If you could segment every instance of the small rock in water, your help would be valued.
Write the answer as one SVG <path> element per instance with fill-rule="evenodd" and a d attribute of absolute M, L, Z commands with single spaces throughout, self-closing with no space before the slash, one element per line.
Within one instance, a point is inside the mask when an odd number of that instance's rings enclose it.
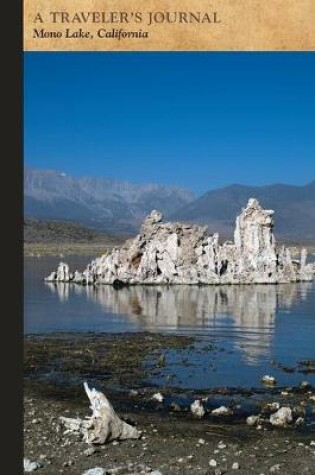
<path fill-rule="evenodd" d="M 192 413 L 195 417 L 200 417 L 200 418 L 204 416 L 206 412 L 205 409 L 200 400 L 196 400 L 191 404 L 190 409 Z"/>
<path fill-rule="evenodd" d="M 165 365 L 165 361 L 166 359 L 164 354 L 162 354 L 158 357 L 157 364 L 159 366 L 163 366 Z"/>
<path fill-rule="evenodd" d="M 173 402 L 170 405 L 170 409 L 175 412 L 180 412 L 181 410 L 180 406 L 177 403 Z"/>
<path fill-rule="evenodd" d="M 214 459 L 210 459 L 209 464 L 210 467 L 216 467 L 217 465 L 217 461 Z"/>
<path fill-rule="evenodd" d="M 41 466 L 42 465 L 35 461 L 30 461 L 29 459 L 25 458 L 24 459 L 24 471 L 27 472 L 32 472 L 36 470 L 41 467 Z"/>
<path fill-rule="evenodd" d="M 273 426 L 282 427 L 286 425 L 291 423 L 293 419 L 292 416 L 292 410 L 288 407 L 282 407 L 275 413 L 270 416 L 270 422 Z"/>
<path fill-rule="evenodd" d="M 96 468 L 89 469 L 86 471 L 81 474 L 83 475 L 105 475 L 106 472 L 105 469 L 104 469 L 100 467 L 94 467 Z"/>
<path fill-rule="evenodd" d="M 240 467 L 239 463 L 238 462 L 234 462 L 232 465 L 232 469 L 234 470 L 238 470 Z"/>
<path fill-rule="evenodd" d="M 230 415 L 232 413 L 231 409 L 230 409 L 225 406 L 221 406 L 211 411 L 211 414 L 217 416 L 223 416 Z"/>
<path fill-rule="evenodd" d="M 276 383 L 276 378 L 270 375 L 264 375 L 261 379 L 261 380 L 264 384 L 271 385 L 277 384 Z"/>
<path fill-rule="evenodd" d="M 198 440 L 198 444 L 203 445 L 205 444 L 205 440 L 201 438 L 199 439 Z"/>
<path fill-rule="evenodd" d="M 273 402 L 271 403 L 267 403 L 265 406 L 266 409 L 274 410 L 278 410 L 280 408 L 280 404 L 277 402 Z"/>
<path fill-rule="evenodd" d="M 159 392 L 155 394 L 154 394 L 151 399 L 154 400 L 158 401 L 159 402 L 163 402 L 164 398 L 164 396 Z"/>
<path fill-rule="evenodd" d="M 257 424 L 259 419 L 259 416 L 251 415 L 253 416 L 248 416 L 246 420 L 246 423 L 251 426 L 253 426 Z"/>
<path fill-rule="evenodd" d="M 298 426 L 303 424 L 304 422 L 304 418 L 302 417 L 298 417 L 295 422 L 295 425 Z"/>

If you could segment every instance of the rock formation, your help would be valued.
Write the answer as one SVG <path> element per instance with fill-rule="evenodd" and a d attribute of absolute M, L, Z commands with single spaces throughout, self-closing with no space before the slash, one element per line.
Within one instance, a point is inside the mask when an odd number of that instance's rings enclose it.
<path fill-rule="evenodd" d="M 57 273 L 52 273 L 46 280 L 53 281 L 60 281 L 63 273 L 66 281 L 87 284 L 112 284 L 116 286 L 127 284 L 257 284 L 266 283 L 270 284 L 309 281 L 314 279 L 314 266 L 306 263 L 307 256 L 303 249 L 300 261 L 292 259 L 289 249 L 282 248 L 278 253 L 273 232 L 273 210 L 263 210 L 256 199 L 251 198 L 246 207 L 237 218 L 233 242 L 227 241 L 220 245 L 218 233 L 209 236 L 206 226 L 201 226 L 178 223 L 163 223 L 162 214 L 154 210 L 144 221 L 137 236 L 127 241 L 121 248 L 117 248 L 91 262 L 83 273 L 76 272 L 72 275 L 64 264 L 60 264 Z"/>
<path fill-rule="evenodd" d="M 59 264 L 56 272 L 53 271 L 45 280 L 48 282 L 68 282 L 72 280 L 73 280 L 73 276 L 70 272 L 68 263 L 60 262 Z"/>

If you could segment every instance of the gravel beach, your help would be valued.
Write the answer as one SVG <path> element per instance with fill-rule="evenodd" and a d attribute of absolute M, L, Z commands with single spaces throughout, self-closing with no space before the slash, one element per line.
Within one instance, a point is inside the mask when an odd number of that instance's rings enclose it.
<path fill-rule="evenodd" d="M 194 338 L 166 335 L 143 333 L 117 335 L 105 334 L 98 335 L 88 334 L 30 335 L 25 337 L 24 434 L 25 469 L 41 474 L 54 475 L 61 473 L 77 475 L 134 474 L 170 475 L 175 474 L 211 474 L 216 475 L 232 473 L 265 475 L 275 473 L 288 475 L 299 474 L 315 475 L 315 434 L 313 422 L 314 409 L 313 388 L 305 385 L 299 388 L 270 388 L 258 396 L 252 389 L 217 388 L 216 390 L 199 392 L 190 390 L 184 391 L 173 386 L 168 379 L 160 388 L 150 384 L 151 371 L 164 372 L 167 362 L 163 356 L 168 349 L 176 351 L 193 347 Z M 136 440 L 116 441 L 100 446 L 92 446 L 83 441 L 80 435 L 65 433 L 65 429 L 60 420 L 60 416 L 83 418 L 90 415 L 89 403 L 82 384 L 85 380 L 106 394 L 120 417 L 138 428 L 142 435 Z M 283 428 L 276 428 L 265 422 L 260 427 L 247 425 L 246 418 L 251 414 L 263 414 L 266 421 L 274 410 L 271 401 L 278 401 L 281 405 L 293 407 L 296 422 L 301 413 L 304 422 L 300 424 L 294 423 Z M 215 417 L 212 409 L 218 405 L 218 397 L 225 397 L 226 404 L 231 410 L 231 415 Z M 202 418 L 195 417 L 189 408 L 193 400 L 204 402 L 205 414 Z M 243 401 L 256 401 L 249 407 Z M 160 392 L 162 399 L 153 395 Z"/>

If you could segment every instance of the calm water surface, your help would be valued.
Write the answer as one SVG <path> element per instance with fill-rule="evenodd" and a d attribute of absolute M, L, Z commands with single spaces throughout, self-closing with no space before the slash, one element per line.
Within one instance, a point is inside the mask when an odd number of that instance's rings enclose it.
<path fill-rule="evenodd" d="M 25 258 L 24 312 L 25 320 L 24 327 L 25 333 L 76 332 L 123 332 L 147 330 L 154 332 L 168 332 L 197 336 L 199 342 L 193 355 L 189 353 L 188 365 L 183 365 L 183 352 L 179 353 L 170 350 L 166 356 L 172 362 L 171 373 L 177 384 L 186 387 L 202 388 L 218 386 L 259 386 L 261 374 L 275 375 L 280 385 L 295 385 L 306 379 L 315 385 L 315 375 L 301 373 L 298 364 L 301 360 L 315 360 L 315 283 L 278 285 L 198 287 L 186 286 L 160 287 L 138 286 L 116 290 L 109 286 L 80 286 L 73 284 L 47 284 L 42 279 L 57 267 L 60 257 Z M 72 269 L 82 269 L 90 260 L 89 256 L 73 256 L 66 259 Z M 214 351 L 198 351 L 212 343 L 218 349 Z M 292 369 L 289 373 L 280 369 L 283 365 Z"/>

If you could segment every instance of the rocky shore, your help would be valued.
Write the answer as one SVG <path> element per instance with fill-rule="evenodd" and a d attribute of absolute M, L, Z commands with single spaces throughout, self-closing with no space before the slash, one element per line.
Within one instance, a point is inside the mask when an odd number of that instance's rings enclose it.
<path fill-rule="evenodd" d="M 300 386 L 288 388 L 279 387 L 276 381 L 266 380 L 262 387 L 242 388 L 221 387 L 202 391 L 178 389 L 166 376 L 164 384 L 158 387 L 151 383 L 152 372 L 163 373 L 168 363 L 164 356 L 166 351 L 179 352 L 183 349 L 194 349 L 194 338 L 146 333 L 120 334 L 77 334 L 31 335 L 25 337 L 25 423 L 24 427 L 25 441 L 24 453 L 26 470 L 51 475 L 62 473 L 71 475 L 140 474 L 164 475 L 185 474 L 218 475 L 232 473 L 266 475 L 271 473 L 290 474 L 315 474 L 315 436 L 314 417 L 315 389 L 302 378 Z M 79 433 L 67 431 L 60 417 L 85 419 L 91 410 L 82 385 L 84 380 L 107 396 L 118 416 L 139 431 L 139 438 L 99 444 L 87 444 Z M 290 408 L 284 412 L 287 418 L 282 425 L 271 423 L 279 417 L 279 408 Z M 314 371 L 314 362 L 301 362 L 308 371 Z"/>
<path fill-rule="evenodd" d="M 111 284 L 115 286 L 142 284 L 156 285 L 161 284 L 213 285 L 224 284 L 273 284 L 310 281 L 314 278 L 314 264 L 307 264 L 307 250 L 302 248 L 300 259 L 293 259 L 288 248 L 282 247 L 278 252 L 273 231 L 273 211 L 263 209 L 256 199 L 251 198 L 236 220 L 234 242 L 228 240 L 220 245 L 218 233 L 208 234 L 207 227 L 180 223 L 163 223 L 163 215 L 155 210 L 145 219 L 137 236 L 127 241 L 122 247 L 114 249 L 91 262 L 83 272 L 78 271 L 72 272 L 66 263 L 61 262 L 57 270 L 52 272 L 45 280 L 49 282 L 72 282 L 78 284 Z"/>

